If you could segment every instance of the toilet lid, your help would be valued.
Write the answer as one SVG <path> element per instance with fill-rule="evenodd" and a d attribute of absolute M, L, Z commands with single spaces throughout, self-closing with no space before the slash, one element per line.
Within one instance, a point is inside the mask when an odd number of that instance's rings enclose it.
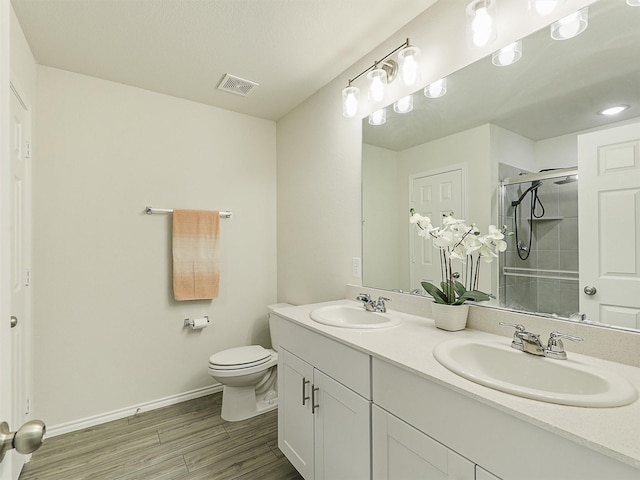
<path fill-rule="evenodd" d="M 246 368 L 262 364 L 271 359 L 271 353 L 258 344 L 228 349 L 210 356 L 209 363 L 213 368 Z"/>

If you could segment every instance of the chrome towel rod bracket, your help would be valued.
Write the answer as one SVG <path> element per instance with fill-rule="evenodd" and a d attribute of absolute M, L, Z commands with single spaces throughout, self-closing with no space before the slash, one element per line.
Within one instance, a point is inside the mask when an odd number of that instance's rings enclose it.
<path fill-rule="evenodd" d="M 173 213 L 173 209 L 163 209 L 155 208 L 148 206 L 145 207 L 145 212 L 147 215 L 158 214 L 166 214 Z M 232 218 L 232 212 L 230 211 L 220 211 L 219 213 L 220 217 L 225 218 Z"/>

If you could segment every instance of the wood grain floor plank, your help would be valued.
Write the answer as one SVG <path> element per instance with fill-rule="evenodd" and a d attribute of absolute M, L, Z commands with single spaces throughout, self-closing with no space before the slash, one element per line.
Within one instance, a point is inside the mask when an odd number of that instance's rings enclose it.
<path fill-rule="evenodd" d="M 302 479 L 277 448 L 277 410 L 240 422 L 226 422 L 220 418 L 221 393 L 218 393 L 115 421 L 49 439 L 24 468 L 19 480 L 225 480 L 229 479 L 298 480 Z"/>

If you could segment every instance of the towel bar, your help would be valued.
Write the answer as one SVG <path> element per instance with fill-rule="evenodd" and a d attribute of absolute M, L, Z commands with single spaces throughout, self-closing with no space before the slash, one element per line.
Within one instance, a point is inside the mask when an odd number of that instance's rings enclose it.
<path fill-rule="evenodd" d="M 149 215 L 153 214 L 164 213 L 168 214 L 169 213 L 173 213 L 173 209 L 164 209 L 154 208 L 149 206 L 145 206 L 145 213 Z M 220 211 L 219 213 L 220 217 L 225 218 L 232 218 L 232 212 L 230 211 Z"/>

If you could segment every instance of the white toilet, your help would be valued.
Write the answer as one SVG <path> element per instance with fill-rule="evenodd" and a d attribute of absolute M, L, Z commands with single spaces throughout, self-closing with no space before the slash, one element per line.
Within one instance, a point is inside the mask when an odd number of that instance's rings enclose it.
<path fill-rule="evenodd" d="M 273 311 L 276 307 L 291 306 L 287 304 L 277 304 L 268 306 L 269 329 L 271 337 L 272 349 L 266 349 L 259 345 L 242 346 L 225 350 L 212 355 L 209 360 L 208 372 L 213 378 L 224 386 L 221 415 L 224 420 L 231 421 L 237 421 L 244 420 L 277 408 L 277 343 L 276 320 L 273 316 Z"/>

